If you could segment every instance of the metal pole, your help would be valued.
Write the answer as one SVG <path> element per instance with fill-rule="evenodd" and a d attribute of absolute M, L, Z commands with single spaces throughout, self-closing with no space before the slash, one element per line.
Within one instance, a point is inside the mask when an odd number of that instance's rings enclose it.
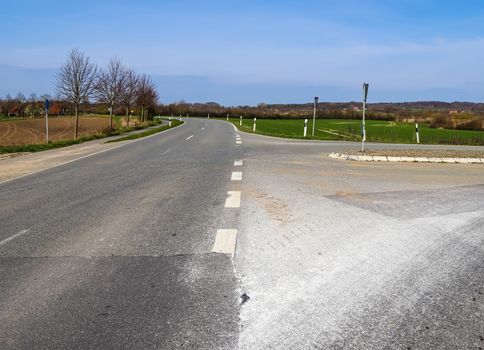
<path fill-rule="evenodd" d="M 313 116 L 312 133 L 313 138 L 315 134 L 315 123 L 317 107 L 318 101 L 318 97 L 314 97 L 314 105 Z"/>
<path fill-rule="evenodd" d="M 369 84 L 368 83 L 364 83 L 363 86 L 363 107 L 362 126 L 362 152 L 366 151 L 365 150 L 366 132 L 365 116 L 366 118 L 366 107 L 368 91 Z"/>
<path fill-rule="evenodd" d="M 307 135 L 307 125 L 308 119 L 305 119 L 304 122 L 304 139 Z"/>
<path fill-rule="evenodd" d="M 48 109 L 46 109 L 45 115 L 45 119 L 46 135 L 46 142 L 48 145 L 49 141 L 49 136 L 48 119 Z"/>

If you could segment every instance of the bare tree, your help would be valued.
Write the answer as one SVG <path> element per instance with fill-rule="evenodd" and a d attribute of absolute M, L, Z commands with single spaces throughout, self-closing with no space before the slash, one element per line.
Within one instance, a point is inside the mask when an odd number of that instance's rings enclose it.
<path fill-rule="evenodd" d="M 31 93 L 29 96 L 30 106 L 30 110 L 31 116 L 35 118 L 36 114 L 36 111 L 37 99 L 38 101 L 37 96 L 35 93 Z"/>
<path fill-rule="evenodd" d="M 126 79 L 126 69 L 123 65 L 117 58 L 112 58 L 109 63 L 107 69 L 101 71 L 98 76 L 96 83 L 96 93 L 100 102 L 105 103 L 109 105 L 110 119 L 110 129 L 112 132 L 113 126 L 112 118 L 114 106 L 121 100 Z"/>
<path fill-rule="evenodd" d="M 158 95 L 156 87 L 149 76 L 143 74 L 139 79 L 138 83 L 137 96 L 137 102 L 141 109 L 141 121 L 143 122 L 147 119 L 148 115 L 148 107 L 152 106 L 156 104 L 158 99 Z M 146 111 L 146 116 L 144 115 Z"/>
<path fill-rule="evenodd" d="M 75 110 L 76 123 L 75 126 L 75 138 L 78 138 L 79 120 L 79 107 L 82 101 L 87 100 L 92 96 L 94 90 L 97 73 L 97 68 L 95 64 L 91 63 L 90 59 L 77 49 L 73 49 L 68 53 L 68 57 L 66 62 L 60 69 L 56 77 L 55 84 L 58 92 L 61 97 L 74 106 Z"/>
<path fill-rule="evenodd" d="M 26 98 L 24 94 L 20 92 L 19 92 L 16 97 L 15 99 L 17 104 L 17 107 L 19 112 L 19 116 L 22 118 L 24 115 L 24 108 L 26 100 Z"/>
<path fill-rule="evenodd" d="M 123 88 L 122 96 L 121 98 L 124 105 L 126 111 L 127 125 L 129 128 L 130 116 L 129 114 L 131 106 L 136 102 L 138 88 L 138 84 L 139 80 L 138 75 L 131 69 L 126 70 L 126 77 Z"/>

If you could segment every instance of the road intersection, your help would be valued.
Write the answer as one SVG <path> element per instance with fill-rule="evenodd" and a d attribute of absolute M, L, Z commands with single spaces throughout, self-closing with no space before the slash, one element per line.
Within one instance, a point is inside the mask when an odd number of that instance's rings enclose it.
<path fill-rule="evenodd" d="M 476 348 L 484 346 L 484 165 L 445 164 L 361 163 L 327 158 L 328 154 L 356 148 L 353 143 L 286 140 L 238 132 L 231 124 L 216 120 L 186 119 L 186 125 L 138 141 L 64 163 L 0 185 L 0 349 L 61 348 L 198 349 L 379 349 Z"/>

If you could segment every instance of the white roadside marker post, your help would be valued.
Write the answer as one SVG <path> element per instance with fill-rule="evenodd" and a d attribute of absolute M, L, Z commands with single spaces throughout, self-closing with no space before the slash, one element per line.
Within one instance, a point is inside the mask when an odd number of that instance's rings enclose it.
<path fill-rule="evenodd" d="M 363 92 L 364 96 L 363 101 L 363 107 L 362 126 L 362 152 L 365 152 L 366 131 L 365 119 L 366 113 L 366 106 L 368 91 L 369 85 L 368 83 L 364 83 L 363 86 Z"/>
<path fill-rule="evenodd" d="M 254 118 L 253 128 L 253 132 L 257 131 L 256 130 L 256 118 Z"/>
<path fill-rule="evenodd" d="M 46 141 L 47 145 L 49 143 L 49 139 L 48 116 L 49 105 L 50 103 L 48 99 L 46 99 L 45 102 L 45 119 L 46 137 Z"/>
<path fill-rule="evenodd" d="M 307 127 L 308 119 L 305 119 L 304 122 L 304 138 L 306 138 L 307 134 Z"/>
<path fill-rule="evenodd" d="M 210 119 L 210 114 L 209 112 L 207 119 Z"/>
<path fill-rule="evenodd" d="M 229 121 L 229 114 L 226 115 L 226 120 Z"/>
<path fill-rule="evenodd" d="M 241 114 L 240 119 L 239 126 L 242 126 L 242 121 L 243 117 Z"/>
<path fill-rule="evenodd" d="M 416 130 L 416 139 L 418 145 L 420 142 L 419 136 L 419 132 L 418 123 L 415 124 Z"/>

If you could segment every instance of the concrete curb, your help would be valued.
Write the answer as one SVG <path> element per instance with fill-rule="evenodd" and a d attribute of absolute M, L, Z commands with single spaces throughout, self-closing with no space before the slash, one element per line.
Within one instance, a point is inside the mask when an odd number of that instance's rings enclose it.
<path fill-rule="evenodd" d="M 374 156 L 364 156 L 350 155 L 338 153 L 329 153 L 329 158 L 345 160 L 357 161 L 370 162 L 406 162 L 429 163 L 436 163 L 469 164 L 484 164 L 484 158 L 447 158 L 425 157 L 408 157 Z"/>

